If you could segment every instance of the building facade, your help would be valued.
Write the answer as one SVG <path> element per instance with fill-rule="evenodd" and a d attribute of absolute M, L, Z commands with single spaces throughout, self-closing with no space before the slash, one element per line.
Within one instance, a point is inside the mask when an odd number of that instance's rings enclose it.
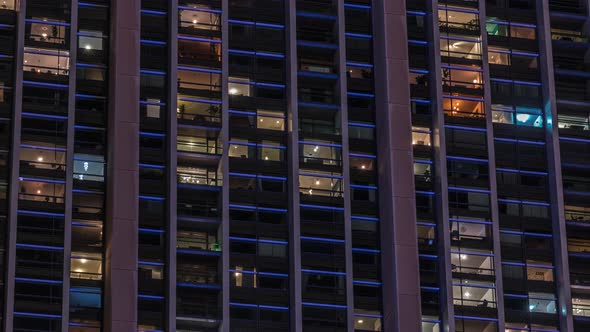
<path fill-rule="evenodd" d="M 590 110 L 588 35 L 589 3 L 577 0 L 171 0 L 0 0 L 0 199 L 1 325 L 4 331 L 422 331 L 427 332 L 590 331 Z"/>

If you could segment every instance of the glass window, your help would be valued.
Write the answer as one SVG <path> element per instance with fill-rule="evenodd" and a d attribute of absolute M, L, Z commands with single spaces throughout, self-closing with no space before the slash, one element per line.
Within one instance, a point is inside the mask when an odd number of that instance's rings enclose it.
<path fill-rule="evenodd" d="M 441 26 L 452 28 L 457 28 L 470 30 L 477 31 L 479 30 L 479 17 L 477 13 L 468 12 L 464 11 L 454 11 L 446 9 L 439 9 L 438 11 L 439 21 Z"/>
<path fill-rule="evenodd" d="M 102 255 L 97 253 L 77 252 L 72 252 L 71 261 L 70 273 L 70 277 L 75 279 L 96 280 L 102 280 Z"/>
<path fill-rule="evenodd" d="M 104 156 L 84 154 L 74 154 L 74 178 L 81 180 L 92 181 L 97 181 L 104 182 Z"/>
<path fill-rule="evenodd" d="M 321 145 L 316 145 L 312 143 L 310 144 L 300 144 L 300 154 L 302 158 L 304 163 L 309 164 L 336 165 L 340 165 L 341 159 L 341 151 L 340 147 Z"/>
<path fill-rule="evenodd" d="M 530 39 L 532 40 L 536 39 L 536 33 L 535 28 L 529 27 L 511 25 L 510 30 L 511 37 L 516 38 Z"/>
<path fill-rule="evenodd" d="M 103 51 L 104 47 L 103 45 L 106 40 L 105 37 L 101 31 L 80 30 L 78 38 L 78 48 L 84 51 L 92 52 L 93 51 Z"/>
<path fill-rule="evenodd" d="M 342 194 L 341 184 L 342 186 L 342 180 L 337 178 L 333 178 L 322 176 L 300 175 L 299 178 L 299 186 L 301 194 L 311 195 L 315 195 L 335 197 L 340 197 Z"/>
<path fill-rule="evenodd" d="M 430 131 L 428 128 L 422 127 L 412 127 L 412 144 L 415 145 L 423 145 L 430 146 L 431 144 L 431 138 Z"/>
<path fill-rule="evenodd" d="M 285 122 L 284 117 L 281 113 L 270 111 L 258 110 L 257 115 L 257 128 L 264 129 L 274 130 L 279 131 L 283 131 Z"/>
<path fill-rule="evenodd" d="M 485 116 L 485 111 L 483 102 L 478 101 L 461 99 L 453 98 L 443 98 L 443 106 L 445 115 L 450 116 L 465 117 L 480 118 Z"/>
<path fill-rule="evenodd" d="M 38 74 L 61 75 L 69 75 L 69 52 L 65 51 L 60 51 L 48 49 L 38 49 L 27 47 L 24 53 L 24 59 L 23 72 L 33 72 Z"/>
<path fill-rule="evenodd" d="M 479 41 L 471 41 L 460 39 L 462 40 L 456 40 L 449 38 L 441 38 L 440 40 L 441 56 L 462 58 L 466 59 L 475 60 L 481 60 L 481 45 Z"/>
<path fill-rule="evenodd" d="M 547 293 L 529 293 L 529 311 L 532 312 L 549 313 L 553 314 L 556 313 L 556 308 L 555 295 Z"/>
<path fill-rule="evenodd" d="M 503 65 L 510 65 L 510 57 L 509 53 L 497 51 L 490 49 L 488 52 L 488 60 L 490 64 Z"/>
<path fill-rule="evenodd" d="M 453 279 L 453 296 L 455 305 L 470 306 L 484 308 L 496 308 L 496 294 L 494 284 L 486 282 L 469 280 L 469 283 L 461 283 L 461 280 Z"/>
<path fill-rule="evenodd" d="M 2 0 L 0 3 L 0 8 L 5 9 L 15 9 L 15 0 Z"/>
<path fill-rule="evenodd" d="M 493 257 L 484 255 L 478 255 L 466 253 L 458 252 L 451 252 L 451 267 L 453 273 L 465 273 L 469 274 L 490 275 L 494 275 Z"/>

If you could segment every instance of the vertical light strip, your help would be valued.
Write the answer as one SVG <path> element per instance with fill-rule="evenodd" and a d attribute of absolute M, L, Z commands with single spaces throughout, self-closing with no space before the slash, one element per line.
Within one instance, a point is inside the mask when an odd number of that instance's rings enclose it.
<path fill-rule="evenodd" d="M 166 277 L 166 316 L 165 320 L 166 331 L 176 331 L 176 280 L 177 266 L 176 262 L 177 224 L 177 119 L 178 82 L 177 80 L 178 54 L 178 32 L 179 26 L 178 22 L 179 18 L 178 13 L 178 0 L 170 0 L 168 10 L 169 35 L 168 44 L 168 101 L 167 128 L 166 132 L 167 142 L 167 168 L 168 172 L 167 189 L 167 220 L 167 232 Z"/>
<path fill-rule="evenodd" d="M 223 148 L 221 161 L 222 169 L 222 224 L 222 261 L 221 265 L 222 293 L 222 319 L 220 332 L 229 332 L 230 328 L 230 310 L 229 306 L 230 292 L 230 243 L 229 236 L 230 232 L 229 207 L 229 112 L 229 96 L 228 92 L 229 70 L 229 63 L 228 46 L 229 38 L 228 31 L 229 0 L 222 0 L 221 27 L 222 34 L 221 38 L 222 42 L 222 56 L 221 60 L 222 76 L 222 105 L 221 110 L 222 114 L 222 126 L 221 131 Z"/>
<path fill-rule="evenodd" d="M 16 29 L 16 44 L 14 62 L 15 77 L 14 75 L 12 126 L 12 137 L 9 179 L 8 223 L 7 228 L 7 244 L 5 248 L 6 262 L 4 313 L 4 322 L 3 331 L 13 331 L 13 319 L 15 287 L 16 253 L 17 217 L 18 204 L 20 153 L 21 122 L 22 104 L 22 91 L 24 50 L 25 30 L 26 0 L 20 0 L 18 8 Z"/>
<path fill-rule="evenodd" d="M 497 315 L 498 321 L 497 327 L 498 331 L 505 331 L 505 318 L 502 271 L 501 256 L 500 231 L 500 225 L 498 205 L 495 153 L 493 118 L 491 103 L 492 98 L 490 86 L 490 75 L 488 57 L 488 49 L 486 25 L 486 1 L 479 1 L 479 16 L 481 40 L 482 64 L 484 88 L 484 105 L 486 120 L 486 137 L 488 153 L 489 184 L 490 194 L 490 204 L 492 236 L 493 243 L 494 265 L 496 300 Z"/>
<path fill-rule="evenodd" d="M 76 68 L 78 43 L 77 33 L 78 29 L 78 0 L 72 0 L 70 6 L 71 10 L 70 23 L 70 48 L 69 53 L 70 57 L 68 101 L 68 106 L 66 158 L 66 171 L 64 201 L 65 205 L 64 222 L 63 282 L 62 291 L 62 323 L 61 328 L 62 332 L 66 332 L 69 330 L 70 282 L 71 249 L 72 243 L 72 207 L 73 195 L 72 191 L 73 185 L 75 132 L 74 127 L 75 123 L 76 103 L 76 82 L 77 72 Z"/>
<path fill-rule="evenodd" d="M 558 311 L 560 331 L 574 331 L 572 311 L 571 290 L 567 242 L 567 234 L 564 207 L 564 201 L 559 136 L 559 132 L 557 124 L 558 117 L 557 112 L 555 84 L 549 7 L 548 0 L 540 0 L 536 2 L 537 14 L 537 23 L 539 46 L 543 104 L 545 114 L 546 134 L 546 145 L 548 160 L 548 176 L 551 207 L 551 214 L 553 234 L 554 258 L 557 295 L 559 304 Z"/>
<path fill-rule="evenodd" d="M 451 247 L 449 213 L 446 140 L 444 123 L 445 119 L 443 107 L 443 98 L 440 44 L 440 33 L 437 0 L 430 0 L 427 4 L 431 20 L 427 23 L 431 24 L 427 29 L 431 45 L 428 51 L 431 59 L 429 62 L 431 107 L 433 121 L 432 136 L 434 151 L 434 167 L 435 211 L 437 227 L 438 247 L 438 265 L 441 272 L 439 281 L 440 285 L 441 319 L 442 331 L 455 331 L 454 307 L 453 296 L 451 256 L 450 251 Z"/>
<path fill-rule="evenodd" d="M 344 228 L 345 250 L 345 265 L 346 277 L 345 281 L 346 289 L 347 323 L 347 331 L 354 332 L 354 299 L 353 276 L 352 239 L 351 206 L 350 174 L 349 149 L 347 91 L 347 82 L 345 20 L 344 0 L 337 0 L 337 13 L 338 17 L 337 22 L 338 46 L 338 75 L 339 77 L 338 86 L 340 101 L 341 140 L 342 148 L 341 154 L 342 162 L 342 176 L 343 186 L 342 191 L 344 195 L 343 205 L 344 209 Z"/>
<path fill-rule="evenodd" d="M 299 145 L 298 100 L 298 67 L 296 35 L 296 1 L 285 0 L 286 34 L 287 95 L 288 127 L 288 194 L 290 204 L 289 209 L 289 236 L 290 282 L 290 322 L 291 332 L 302 332 L 302 287 L 301 268 L 300 217 L 300 201 L 298 177 L 299 171 Z"/>

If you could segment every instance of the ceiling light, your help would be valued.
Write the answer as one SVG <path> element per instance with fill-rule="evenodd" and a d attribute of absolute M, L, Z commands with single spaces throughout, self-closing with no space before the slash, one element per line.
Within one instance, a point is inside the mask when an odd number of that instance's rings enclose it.
<path fill-rule="evenodd" d="M 230 94 L 234 95 L 238 93 L 238 90 L 235 88 L 230 88 L 229 90 L 229 94 Z"/>
<path fill-rule="evenodd" d="M 41 156 L 39 156 L 37 159 L 37 161 L 41 162 L 45 159 Z"/>
<path fill-rule="evenodd" d="M 520 113 L 522 114 L 517 114 L 516 119 L 517 117 L 517 120 L 521 122 L 525 122 L 529 120 L 530 119 L 530 115 L 528 114 L 524 114 Z"/>

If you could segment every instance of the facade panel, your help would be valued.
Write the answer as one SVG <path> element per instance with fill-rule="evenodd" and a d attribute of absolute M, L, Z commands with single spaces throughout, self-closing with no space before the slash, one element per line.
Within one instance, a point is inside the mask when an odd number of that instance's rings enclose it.
<path fill-rule="evenodd" d="M 491 0 L 487 1 L 423 0 L 0 0 L 0 212 L 1 322 L 5 331 L 478 331 L 584 331 L 590 328 L 588 253 L 590 131 L 587 94 L 588 2 L 575 0 Z"/>

